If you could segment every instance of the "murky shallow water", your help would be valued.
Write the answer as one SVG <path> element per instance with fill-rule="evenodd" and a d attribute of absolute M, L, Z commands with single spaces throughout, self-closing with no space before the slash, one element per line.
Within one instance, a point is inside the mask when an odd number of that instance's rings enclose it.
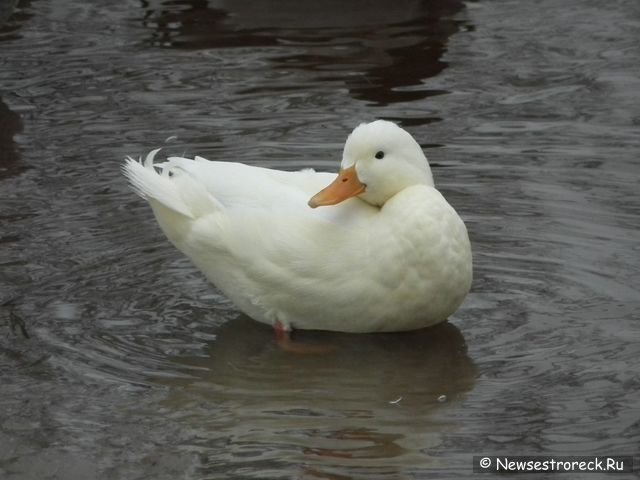
<path fill-rule="evenodd" d="M 0 32 L 0 321 L 0 478 L 222 479 L 265 478 L 371 479 L 473 477 L 470 458 L 475 454 L 637 454 L 640 441 L 639 325 L 640 297 L 638 154 L 640 143 L 640 7 L 635 1 L 499 2 L 418 1 L 317 3 L 283 1 L 269 8 L 247 1 L 22 1 Z M 129 191 L 118 170 L 122 157 L 165 145 L 166 151 L 282 168 L 336 168 L 344 138 L 357 123 L 379 117 L 395 119 L 408 128 L 425 147 L 441 190 L 467 221 L 474 248 L 476 277 L 472 294 L 448 324 L 427 332 L 391 335 L 301 334 L 302 340 L 335 344 L 333 353 L 302 358 L 278 350 L 268 329 L 239 315 L 162 237 L 146 205 Z"/>

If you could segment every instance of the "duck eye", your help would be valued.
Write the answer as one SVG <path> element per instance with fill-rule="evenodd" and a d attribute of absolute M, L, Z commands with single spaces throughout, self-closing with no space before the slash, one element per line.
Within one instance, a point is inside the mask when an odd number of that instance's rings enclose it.
<path fill-rule="evenodd" d="M 385 154 L 383 151 L 379 151 L 375 154 L 375 158 L 377 159 L 381 159 L 384 158 Z"/>

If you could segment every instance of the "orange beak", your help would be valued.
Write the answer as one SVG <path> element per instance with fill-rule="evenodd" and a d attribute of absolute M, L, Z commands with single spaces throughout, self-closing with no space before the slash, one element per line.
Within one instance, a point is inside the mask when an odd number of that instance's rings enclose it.
<path fill-rule="evenodd" d="M 359 195 L 365 191 L 366 185 L 361 183 L 358 177 L 354 166 L 345 169 L 341 169 L 337 178 L 329 185 L 311 198 L 308 203 L 311 208 L 315 208 L 321 206 L 335 205 L 349 198 Z"/>

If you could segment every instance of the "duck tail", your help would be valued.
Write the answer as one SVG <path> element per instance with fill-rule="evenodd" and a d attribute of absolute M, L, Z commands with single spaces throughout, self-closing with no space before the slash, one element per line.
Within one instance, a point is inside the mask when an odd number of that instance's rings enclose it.
<path fill-rule="evenodd" d="M 154 164 L 154 158 L 160 149 L 156 149 L 149 152 L 144 161 L 127 157 L 122 168 L 123 173 L 136 193 L 153 205 L 157 202 L 164 207 L 191 219 L 195 219 L 204 213 L 214 211 L 221 208 L 221 204 L 209 194 L 203 185 L 185 171 L 174 161 Z"/>

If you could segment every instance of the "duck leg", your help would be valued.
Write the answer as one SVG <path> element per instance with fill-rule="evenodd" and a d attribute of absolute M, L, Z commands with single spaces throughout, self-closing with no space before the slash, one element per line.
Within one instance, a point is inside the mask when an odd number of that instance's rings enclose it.
<path fill-rule="evenodd" d="M 299 354 L 323 354 L 334 350 L 335 347 L 327 345 L 310 344 L 296 341 L 291 338 L 292 330 L 289 326 L 284 324 L 278 320 L 274 325 L 274 329 L 277 345 L 283 350 L 287 352 Z"/>

